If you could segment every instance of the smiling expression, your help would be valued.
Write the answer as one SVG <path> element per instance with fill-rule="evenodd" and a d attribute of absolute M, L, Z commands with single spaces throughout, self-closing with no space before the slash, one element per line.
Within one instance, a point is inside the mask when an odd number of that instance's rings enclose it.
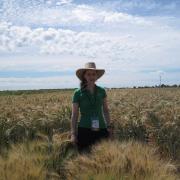
<path fill-rule="evenodd" d="M 84 75 L 84 77 L 86 80 L 88 84 L 91 84 L 95 83 L 96 79 L 97 81 L 97 74 L 95 70 L 87 70 Z"/>

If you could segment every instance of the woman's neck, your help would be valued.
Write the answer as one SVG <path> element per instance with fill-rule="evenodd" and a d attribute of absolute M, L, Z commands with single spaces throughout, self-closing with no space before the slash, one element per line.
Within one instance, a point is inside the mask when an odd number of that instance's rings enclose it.
<path fill-rule="evenodd" d="M 88 90 L 92 93 L 94 93 L 95 88 L 95 84 L 88 84 L 87 86 L 87 90 Z"/>

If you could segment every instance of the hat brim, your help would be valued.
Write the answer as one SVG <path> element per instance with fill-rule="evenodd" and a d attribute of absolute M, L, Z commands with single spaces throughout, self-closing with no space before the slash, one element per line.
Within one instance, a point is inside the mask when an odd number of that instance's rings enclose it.
<path fill-rule="evenodd" d="M 104 76 L 102 75 L 106 72 L 105 71 L 104 69 L 100 69 L 88 68 L 80 68 L 82 69 L 78 69 L 76 72 L 76 76 L 81 80 L 82 80 L 82 76 L 85 71 L 90 70 L 96 71 L 97 75 L 97 79 L 98 79 L 102 76 Z"/>

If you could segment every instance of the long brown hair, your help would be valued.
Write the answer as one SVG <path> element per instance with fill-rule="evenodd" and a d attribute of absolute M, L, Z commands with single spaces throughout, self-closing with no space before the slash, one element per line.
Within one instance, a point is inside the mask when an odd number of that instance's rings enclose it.
<path fill-rule="evenodd" d="M 87 82 L 85 78 L 84 77 L 84 76 L 86 72 L 86 70 L 85 70 L 82 75 L 82 79 L 80 83 L 80 89 L 83 90 L 87 87 Z"/>

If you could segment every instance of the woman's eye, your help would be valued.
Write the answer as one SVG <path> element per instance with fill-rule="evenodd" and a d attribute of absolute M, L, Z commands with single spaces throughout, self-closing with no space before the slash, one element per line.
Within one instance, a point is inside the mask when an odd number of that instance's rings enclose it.
<path fill-rule="evenodd" d="M 97 75 L 95 73 L 93 74 L 87 74 L 88 77 L 92 77 L 93 75 L 93 77 Z"/>

